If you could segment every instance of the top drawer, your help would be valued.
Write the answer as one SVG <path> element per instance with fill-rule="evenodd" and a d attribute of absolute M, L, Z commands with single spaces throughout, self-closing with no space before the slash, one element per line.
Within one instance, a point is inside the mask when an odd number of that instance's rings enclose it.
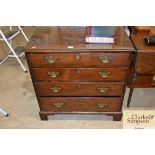
<path fill-rule="evenodd" d="M 129 62 L 130 53 L 117 53 L 119 52 L 114 53 L 110 52 L 110 53 L 99 52 L 95 53 L 96 52 L 86 53 L 80 53 L 74 52 L 76 53 L 58 53 L 40 54 L 29 54 L 28 57 L 27 57 L 31 67 L 101 67 L 120 66 L 128 66 Z"/>
<path fill-rule="evenodd" d="M 155 52 L 153 53 L 149 53 L 151 52 L 147 53 L 146 52 L 144 53 L 138 53 L 137 58 L 136 66 L 136 70 L 138 73 L 145 74 L 154 74 L 155 72 Z"/>

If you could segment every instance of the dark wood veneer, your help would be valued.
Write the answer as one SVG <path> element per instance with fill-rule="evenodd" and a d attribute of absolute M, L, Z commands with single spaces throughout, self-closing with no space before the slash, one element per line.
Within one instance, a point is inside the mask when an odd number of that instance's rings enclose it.
<path fill-rule="evenodd" d="M 123 94 L 124 82 L 34 82 L 35 89 L 37 94 L 40 96 L 120 96 Z M 54 92 L 53 88 L 58 88 L 58 92 Z"/>
<path fill-rule="evenodd" d="M 134 50 L 131 42 L 122 27 L 115 27 L 115 44 L 85 44 L 85 27 L 61 27 L 38 27 L 25 48 L 26 55 L 31 75 L 37 98 L 39 103 L 40 111 L 39 113 L 42 120 L 48 120 L 48 115 L 61 114 L 101 114 L 113 116 L 113 121 L 120 121 L 122 116 L 122 105 L 125 91 L 128 72 L 131 60 L 131 54 Z"/>
<path fill-rule="evenodd" d="M 127 67 L 124 67 L 120 68 L 33 68 L 31 69 L 32 73 L 33 81 L 125 81 L 127 71 Z M 49 72 L 53 72 L 53 71 L 59 74 L 54 78 L 49 76 L 48 73 Z M 106 72 L 108 75 L 106 77 L 102 77 L 102 75 L 100 75 L 100 72 Z"/>
<path fill-rule="evenodd" d="M 117 66 L 128 66 L 130 60 L 129 58 L 130 54 L 128 53 L 121 53 L 103 52 L 99 52 L 91 51 L 93 52 L 88 53 L 90 52 L 82 53 L 84 52 L 68 53 L 59 53 L 41 54 L 31 54 L 28 56 L 28 60 L 29 60 L 32 67 L 71 67 L 110 67 L 114 65 Z M 109 62 L 105 63 L 100 60 L 101 57 L 109 59 Z M 52 57 L 56 60 L 55 61 L 51 63 L 47 60 L 45 59 L 49 58 Z"/>
<path fill-rule="evenodd" d="M 122 99 L 118 97 L 109 98 L 99 97 L 62 97 L 64 98 L 56 97 L 49 98 L 47 97 L 40 97 L 39 100 L 41 111 L 45 111 L 62 112 L 94 112 L 92 111 L 99 112 L 116 112 L 121 110 Z M 58 107 L 54 104 L 57 103 L 61 103 L 63 104 L 59 106 L 61 107 Z"/>

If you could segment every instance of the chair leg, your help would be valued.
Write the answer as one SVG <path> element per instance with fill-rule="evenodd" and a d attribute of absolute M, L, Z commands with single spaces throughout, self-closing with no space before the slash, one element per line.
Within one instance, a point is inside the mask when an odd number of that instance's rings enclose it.
<path fill-rule="evenodd" d="M 5 110 L 0 109 L 0 113 L 1 113 L 7 117 L 10 115 L 4 111 Z"/>
<path fill-rule="evenodd" d="M 130 105 L 131 100 L 134 89 L 135 88 L 130 88 L 129 96 L 128 99 L 127 103 L 127 107 L 131 106 Z"/>

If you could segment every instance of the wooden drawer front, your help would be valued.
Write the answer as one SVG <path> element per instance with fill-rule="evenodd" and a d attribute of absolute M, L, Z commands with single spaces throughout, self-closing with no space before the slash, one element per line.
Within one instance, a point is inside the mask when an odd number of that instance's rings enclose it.
<path fill-rule="evenodd" d="M 115 98 L 93 97 L 56 97 L 40 97 L 39 100 L 40 107 L 42 111 L 52 111 L 69 112 L 105 112 L 114 112 L 119 111 L 121 110 L 122 100 L 122 99 L 118 97 L 119 98 L 113 97 Z"/>
<path fill-rule="evenodd" d="M 65 53 L 39 54 L 29 54 L 28 59 L 32 67 L 96 67 L 115 66 L 128 66 L 129 62 L 129 53 L 106 53 L 100 52 L 102 53 Z"/>
<path fill-rule="evenodd" d="M 150 74 L 155 73 L 155 53 L 141 53 L 143 54 L 138 54 L 137 57 L 136 67 L 136 71 L 139 73 L 146 74 Z"/>
<path fill-rule="evenodd" d="M 38 95 L 41 96 L 121 96 L 123 93 L 124 83 L 122 82 L 108 83 L 110 82 L 105 83 L 101 82 L 74 82 L 76 83 L 72 82 L 49 82 L 51 83 L 45 82 L 34 82 L 35 89 Z"/>
<path fill-rule="evenodd" d="M 153 87 L 155 87 L 155 80 L 153 80 L 154 76 L 155 75 L 148 75 L 138 74 L 137 77 L 136 81 L 134 82 L 136 83 L 132 83 L 130 80 L 129 85 L 129 87 L 146 88 Z"/>
<path fill-rule="evenodd" d="M 64 69 L 58 68 L 33 68 L 31 69 L 32 73 L 33 81 L 124 81 L 126 76 L 127 68 L 107 68 L 103 69 L 93 68 L 72 68 L 62 68 Z"/>

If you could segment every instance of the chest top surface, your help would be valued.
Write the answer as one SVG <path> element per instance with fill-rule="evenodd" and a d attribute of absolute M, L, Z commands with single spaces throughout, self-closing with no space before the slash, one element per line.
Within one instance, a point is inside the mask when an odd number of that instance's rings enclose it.
<path fill-rule="evenodd" d="M 150 33 L 150 31 L 148 30 L 138 30 L 136 34 L 132 34 L 132 39 L 139 53 L 140 52 L 154 52 L 155 54 L 155 46 L 149 46 L 145 44 L 144 40 L 144 36 L 151 34 Z"/>
<path fill-rule="evenodd" d="M 96 50 L 94 51 L 100 50 L 107 51 L 105 50 L 122 51 L 133 51 L 134 49 L 130 40 L 122 27 L 115 27 L 115 43 L 111 44 L 86 44 L 85 41 L 85 31 L 86 27 L 82 26 L 58 26 L 56 27 L 53 26 L 49 27 L 37 27 L 34 33 L 30 39 L 30 40 L 26 46 L 25 49 L 26 52 L 40 52 L 43 50 L 49 52 L 48 50 L 53 51 L 57 50 L 61 51 L 65 51 L 69 52 L 69 51 L 73 52 L 76 50 Z"/>

